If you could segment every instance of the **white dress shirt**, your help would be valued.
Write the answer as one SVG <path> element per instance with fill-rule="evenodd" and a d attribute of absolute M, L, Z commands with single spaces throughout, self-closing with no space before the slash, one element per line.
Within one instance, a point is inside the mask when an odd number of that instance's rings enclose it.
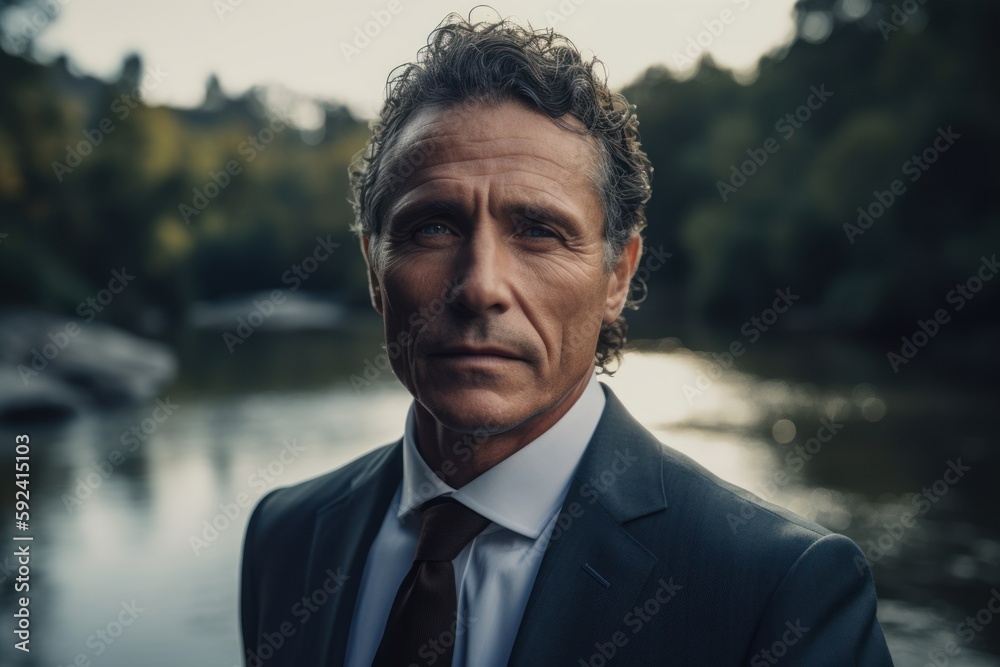
<path fill-rule="evenodd" d="M 580 398 L 556 424 L 528 445 L 457 490 L 435 475 L 417 450 L 413 404 L 408 412 L 403 440 L 403 478 L 367 556 L 347 645 L 345 667 L 371 667 L 398 587 L 410 569 L 417 545 L 421 520 L 416 508 L 432 498 L 447 494 L 493 522 L 454 559 L 458 605 L 453 667 L 504 667 L 508 661 L 525 608 L 551 532 L 577 466 L 603 412 L 606 400 L 594 374 Z M 428 666 L 439 656 L 432 647 L 427 646 Z"/>

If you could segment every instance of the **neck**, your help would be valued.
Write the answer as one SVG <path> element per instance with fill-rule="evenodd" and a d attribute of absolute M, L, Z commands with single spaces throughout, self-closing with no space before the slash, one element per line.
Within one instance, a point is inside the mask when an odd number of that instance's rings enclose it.
<path fill-rule="evenodd" d="M 552 405 L 504 431 L 487 433 L 482 430 L 470 433 L 452 430 L 440 423 L 418 401 L 415 405 L 415 427 L 418 451 L 428 465 L 444 482 L 457 489 L 471 481 L 532 442 L 548 430 L 564 416 L 584 392 L 594 371 L 592 367 L 588 372 Z"/>

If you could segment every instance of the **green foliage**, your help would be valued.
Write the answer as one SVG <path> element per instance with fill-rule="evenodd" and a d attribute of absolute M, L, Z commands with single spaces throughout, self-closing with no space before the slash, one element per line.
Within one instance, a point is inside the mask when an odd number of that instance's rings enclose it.
<path fill-rule="evenodd" d="M 786 52 L 762 61 L 758 80 L 744 87 L 705 60 L 694 78 L 681 82 L 655 68 L 622 92 L 638 105 L 644 145 L 655 167 L 647 242 L 676 252 L 672 265 L 654 278 L 648 304 L 656 312 L 658 291 L 682 299 L 671 311 L 689 320 L 701 320 L 721 331 L 734 333 L 741 323 L 767 305 L 775 288 L 789 285 L 803 295 L 802 305 L 782 325 L 803 330 L 850 330 L 868 337 L 908 326 L 942 304 L 947 290 L 972 275 L 981 257 L 1000 251 L 995 183 L 1000 175 L 994 155 L 1000 144 L 995 114 L 998 105 L 995 69 L 998 48 L 990 33 L 1000 16 L 996 3 L 968 0 L 954 3 L 925 3 L 911 25 L 888 31 L 894 5 L 876 2 L 866 17 L 856 21 L 838 20 L 829 38 L 817 45 L 800 39 Z M 859 206 L 866 207 L 897 178 L 907 189 L 879 219 L 851 243 L 844 225 L 856 224 Z M 901 171 L 905 162 L 934 143 L 939 127 L 950 127 L 962 137 L 915 181 Z M 771 136 L 780 147 L 724 201 L 717 188 Z M 834 94 L 788 137 L 775 124 L 805 103 L 812 87 L 824 86 Z M 995 320 L 1000 289 L 990 289 L 960 326 Z M 802 2 L 800 11 L 834 12 L 837 2 Z M 636 319 L 667 334 L 662 323 L 642 320 L 642 310 Z"/>
<path fill-rule="evenodd" d="M 861 336 L 892 336 L 938 307 L 948 289 L 972 275 L 981 258 L 1000 251 L 997 195 L 997 43 L 990 34 L 1000 18 L 1000 7 L 986 0 L 922 3 L 919 16 L 887 33 L 894 5 L 878 1 L 860 20 L 838 18 L 836 1 L 800 2 L 800 16 L 821 11 L 836 19 L 832 32 L 821 44 L 802 40 L 762 61 L 756 82 L 743 86 L 705 59 L 695 77 L 682 81 L 654 66 L 623 92 L 638 108 L 644 145 L 655 167 L 646 244 L 674 254 L 665 267 L 651 275 L 649 298 L 632 318 L 638 335 L 671 335 L 679 318 L 730 332 L 770 303 L 775 289 L 791 287 L 803 300 L 781 324 L 784 329 L 849 331 Z M 347 166 L 367 137 L 367 126 L 341 107 L 327 105 L 325 129 L 317 142 L 293 128 L 276 130 L 263 147 L 274 119 L 256 91 L 228 100 L 212 81 L 203 108 L 187 110 L 152 107 L 127 99 L 143 67 L 136 56 L 127 60 L 121 80 L 111 84 L 71 75 L 62 59 L 47 68 L 0 51 L 0 233 L 0 304 L 32 304 L 73 315 L 77 304 L 106 284 L 111 269 L 124 266 L 140 276 L 108 319 L 140 331 L 150 312 L 178 327 L 192 302 L 281 286 L 282 273 L 311 253 L 321 235 L 343 247 L 302 287 L 366 302 L 363 260 L 349 231 Z M 904 165 L 950 127 L 961 137 L 925 171 L 905 174 Z M 906 189 L 861 235 L 851 235 L 859 214 L 897 179 Z M 1000 298 L 1000 284 L 985 291 L 956 328 L 991 322 Z M 834 93 L 797 124 L 793 120 L 817 89 Z M 740 185 L 734 173 L 755 156 L 767 156 Z M 76 164 L 68 152 L 83 152 L 88 135 L 101 141 Z M 239 168 L 215 193 L 228 165 Z"/>
<path fill-rule="evenodd" d="M 365 294 L 363 265 L 348 227 L 353 215 L 348 200 L 347 165 L 366 140 L 366 126 L 340 107 L 327 107 L 327 132 L 318 143 L 305 141 L 301 132 L 273 117 L 259 100 L 257 90 L 214 109 L 180 110 L 148 106 L 131 97 L 135 83 L 126 75 L 113 84 L 71 76 L 62 61 L 47 69 L 1 52 L 0 119 L 0 231 L 9 234 L 0 247 L 0 303 L 34 305 L 74 315 L 78 303 L 107 284 L 112 269 L 124 266 L 139 277 L 103 319 L 140 331 L 151 313 L 172 328 L 181 324 L 192 301 L 281 286 L 283 273 L 314 251 L 319 235 L 345 248 L 310 277 L 308 290 L 340 293 L 349 298 Z M 142 70 L 134 57 L 125 72 Z"/>

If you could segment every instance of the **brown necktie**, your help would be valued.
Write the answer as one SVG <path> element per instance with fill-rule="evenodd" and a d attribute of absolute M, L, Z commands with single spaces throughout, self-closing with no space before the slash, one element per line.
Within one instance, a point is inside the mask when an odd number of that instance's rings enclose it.
<path fill-rule="evenodd" d="M 451 562 L 471 540 L 490 524 L 489 520 L 449 497 L 440 497 L 423 504 L 421 532 L 413 564 L 400 586 L 390 611 L 383 636 L 372 667 L 407 667 L 426 664 L 433 655 L 435 667 L 451 667 L 457 624 L 457 599 L 454 568 Z"/>

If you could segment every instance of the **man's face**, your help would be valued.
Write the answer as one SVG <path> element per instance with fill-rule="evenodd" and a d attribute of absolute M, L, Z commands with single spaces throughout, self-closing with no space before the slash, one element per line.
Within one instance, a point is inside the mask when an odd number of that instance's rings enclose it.
<path fill-rule="evenodd" d="M 396 172 L 409 174 L 392 193 L 382 221 L 381 260 L 369 267 L 373 304 L 383 316 L 392 370 L 415 398 L 442 426 L 464 433 L 486 426 L 504 432 L 558 405 L 585 385 L 594 368 L 594 353 L 602 321 L 612 321 L 621 311 L 641 244 L 637 236 L 610 273 L 604 267 L 603 211 L 592 175 L 597 153 L 592 139 L 560 128 L 548 116 L 514 103 L 493 105 L 468 104 L 421 109 L 409 122 L 394 148 Z M 409 155 L 419 168 L 400 167 Z M 368 258 L 369 239 L 362 240 Z"/>

